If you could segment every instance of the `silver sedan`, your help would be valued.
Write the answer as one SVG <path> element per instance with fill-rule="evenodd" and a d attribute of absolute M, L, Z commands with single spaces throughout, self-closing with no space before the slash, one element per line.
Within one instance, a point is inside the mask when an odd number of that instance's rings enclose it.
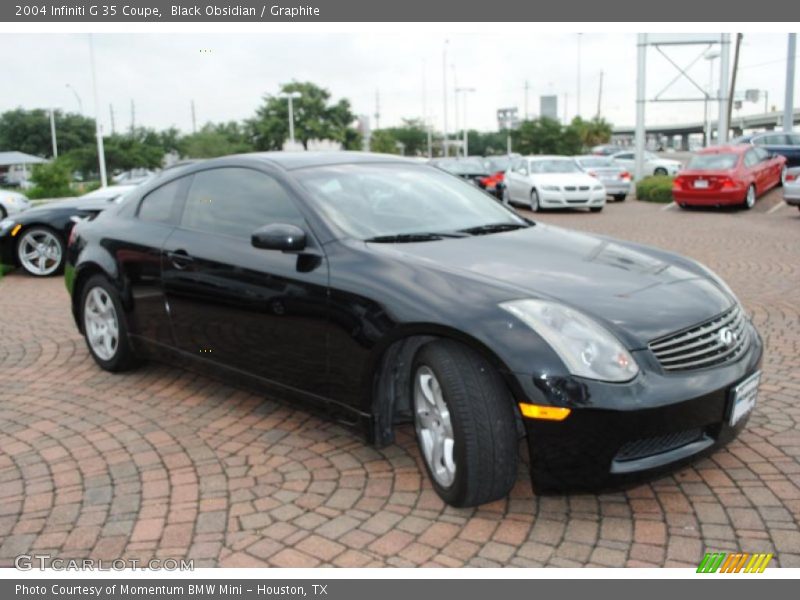
<path fill-rule="evenodd" d="M 575 161 L 580 168 L 588 174 L 598 179 L 604 186 L 608 195 L 612 197 L 617 201 L 624 201 L 631 190 L 631 186 L 632 178 L 630 172 L 624 167 L 615 162 L 612 158 L 606 156 L 587 155 L 574 157 Z"/>
<path fill-rule="evenodd" d="M 800 210 L 800 167 L 794 167 L 786 170 L 784 179 L 783 190 L 784 199 L 788 205 L 797 206 Z"/>

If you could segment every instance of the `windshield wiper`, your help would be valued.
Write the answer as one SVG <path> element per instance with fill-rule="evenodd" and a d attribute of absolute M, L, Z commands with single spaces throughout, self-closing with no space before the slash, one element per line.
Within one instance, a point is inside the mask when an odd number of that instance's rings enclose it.
<path fill-rule="evenodd" d="M 513 223 L 506 222 L 504 223 L 496 223 L 477 226 L 460 230 L 459 231 L 472 235 L 481 235 L 514 230 L 531 227 L 531 224 Z"/>
<path fill-rule="evenodd" d="M 422 232 L 418 233 L 408 233 L 388 235 L 377 236 L 363 240 L 366 242 L 379 243 L 405 243 L 429 241 L 434 241 L 446 238 L 461 238 L 465 237 L 464 233 L 452 232 Z"/>

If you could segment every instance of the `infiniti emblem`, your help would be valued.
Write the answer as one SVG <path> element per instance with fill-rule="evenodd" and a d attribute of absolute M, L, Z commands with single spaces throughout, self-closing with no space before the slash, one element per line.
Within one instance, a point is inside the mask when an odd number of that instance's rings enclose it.
<path fill-rule="evenodd" d="M 730 346 L 737 340 L 737 336 L 734 331 L 727 327 L 723 327 L 718 334 L 718 338 L 722 344 L 726 346 Z"/>

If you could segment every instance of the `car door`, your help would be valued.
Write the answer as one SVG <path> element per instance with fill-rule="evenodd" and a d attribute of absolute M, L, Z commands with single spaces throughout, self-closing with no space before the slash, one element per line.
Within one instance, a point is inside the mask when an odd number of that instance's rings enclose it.
<path fill-rule="evenodd" d="M 508 185 L 509 187 L 508 193 L 511 200 L 518 202 L 522 200 L 520 191 L 521 189 L 521 181 L 524 176 L 523 174 L 526 161 L 522 159 L 515 159 L 508 173 L 509 177 Z"/>
<path fill-rule="evenodd" d="M 793 167 L 800 166 L 800 134 L 789 134 L 789 143 L 787 155 L 787 167 Z"/>
<path fill-rule="evenodd" d="M 327 362 L 328 317 L 327 308 L 328 265 L 323 252 L 297 206 L 296 200 L 275 174 L 244 167 L 218 167 L 195 172 L 188 187 L 180 221 L 164 245 L 162 256 L 163 281 L 177 347 L 184 352 L 257 377 L 287 390 L 301 391 L 318 396 L 326 396 L 328 391 Z M 276 222 L 300 226 L 307 234 L 308 246 L 305 251 L 292 253 L 254 248 L 250 236 L 259 227 Z"/>
<path fill-rule="evenodd" d="M 743 161 L 743 166 L 745 173 L 746 182 L 755 184 L 757 193 L 760 193 L 761 189 L 761 180 L 758 154 L 755 148 L 751 148 L 746 151 Z"/>
<path fill-rule="evenodd" d="M 173 346 L 175 342 L 166 308 L 161 276 L 161 248 L 174 229 L 180 216 L 182 197 L 190 180 L 184 177 L 168 181 L 145 194 L 140 200 L 123 209 L 123 223 L 126 217 L 138 221 L 136 226 L 123 228 L 120 235 L 114 235 L 113 230 L 108 233 L 105 243 L 114 256 L 123 280 L 130 295 L 132 309 L 128 316 L 129 328 L 141 350 L 150 354 L 157 353 L 163 347 Z M 130 214 L 124 214 L 125 209 L 130 210 Z"/>

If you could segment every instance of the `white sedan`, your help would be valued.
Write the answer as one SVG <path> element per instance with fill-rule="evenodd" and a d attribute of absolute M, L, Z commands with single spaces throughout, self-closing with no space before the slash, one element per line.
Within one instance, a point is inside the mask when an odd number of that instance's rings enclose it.
<path fill-rule="evenodd" d="M 550 208 L 588 208 L 593 212 L 600 212 L 606 203 L 606 188 L 595 178 L 590 176 L 579 167 L 572 158 L 560 156 L 515 157 L 505 175 L 504 202 L 527 205 L 534 212 Z"/>
<path fill-rule="evenodd" d="M 659 175 L 672 176 L 676 175 L 682 166 L 682 162 L 671 159 L 663 159 L 652 153 L 646 151 L 644 154 L 644 176 Z M 624 151 L 611 155 L 611 158 L 618 164 L 624 167 L 633 173 L 635 168 L 635 153 L 631 151 Z"/>
<path fill-rule="evenodd" d="M 786 170 L 784 176 L 783 192 L 786 203 L 793 206 L 797 206 L 800 210 L 800 167 L 794 167 Z"/>
<path fill-rule="evenodd" d="M 19 213 L 30 208 L 30 203 L 27 197 L 20 193 L 7 190 L 0 190 L 0 220 L 12 215 Z"/>

